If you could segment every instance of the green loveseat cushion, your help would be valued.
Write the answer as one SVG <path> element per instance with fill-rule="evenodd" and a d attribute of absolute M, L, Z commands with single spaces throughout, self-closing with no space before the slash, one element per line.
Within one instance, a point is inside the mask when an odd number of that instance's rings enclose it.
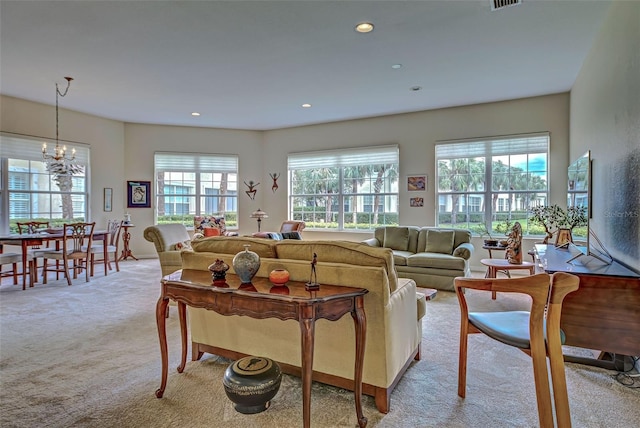
<path fill-rule="evenodd" d="M 452 254 L 453 250 L 454 238 L 454 230 L 428 230 L 427 235 L 426 246 L 425 251 L 433 253 Z"/>

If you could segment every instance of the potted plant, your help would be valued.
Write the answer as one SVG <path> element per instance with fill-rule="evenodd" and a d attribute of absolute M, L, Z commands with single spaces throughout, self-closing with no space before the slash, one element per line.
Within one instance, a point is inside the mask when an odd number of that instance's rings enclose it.
<path fill-rule="evenodd" d="M 480 236 L 481 237 L 487 236 L 489 238 L 483 241 L 485 246 L 489 246 L 493 247 L 498 245 L 498 240 L 493 238 L 490 232 L 485 223 L 479 223 L 477 226 L 476 230 Z"/>
<path fill-rule="evenodd" d="M 577 207 L 569 207 L 566 211 L 558 205 L 555 204 L 551 205 L 543 205 L 534 207 L 529 210 L 533 214 L 528 220 L 534 223 L 543 226 L 545 230 L 545 237 L 542 243 L 547 244 L 550 238 L 561 229 L 567 230 L 570 237 L 572 229 L 578 226 L 583 226 L 587 224 L 586 208 L 581 206 Z"/>
<path fill-rule="evenodd" d="M 505 235 L 505 236 L 509 236 L 509 234 L 512 230 L 513 226 L 512 220 L 506 219 L 497 224 L 496 227 L 496 231 L 501 233 Z M 501 246 L 505 246 L 508 244 L 507 239 L 500 239 L 499 242 Z"/>

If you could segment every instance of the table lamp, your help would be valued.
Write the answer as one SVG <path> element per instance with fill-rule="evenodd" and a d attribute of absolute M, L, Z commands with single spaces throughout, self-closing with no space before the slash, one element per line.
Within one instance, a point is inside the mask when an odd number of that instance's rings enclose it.
<path fill-rule="evenodd" d="M 260 232 L 261 226 L 261 222 L 263 218 L 268 218 L 268 217 L 267 213 L 263 211 L 259 208 L 259 209 L 253 212 L 250 217 L 252 218 L 256 218 L 257 219 L 258 227 L 258 232 Z"/>

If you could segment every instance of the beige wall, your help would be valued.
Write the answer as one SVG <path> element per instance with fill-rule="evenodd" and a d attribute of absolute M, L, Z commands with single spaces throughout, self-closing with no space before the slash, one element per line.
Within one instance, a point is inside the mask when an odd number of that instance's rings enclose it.
<path fill-rule="evenodd" d="M 239 154 L 239 215 L 238 221 L 241 234 L 249 234 L 258 230 L 254 219 L 249 218 L 250 213 L 262 207 L 262 197 L 267 190 L 271 193 L 271 184 L 267 174 L 263 175 L 263 149 L 261 132 L 204 128 L 133 124 L 125 124 L 126 151 L 125 162 L 126 178 L 122 182 L 122 187 L 126 187 L 126 180 L 138 180 L 151 181 L 154 193 L 154 155 L 155 151 L 231 154 Z M 132 237 L 131 247 L 134 254 L 141 257 L 156 256 L 153 244 L 144 240 L 142 234 L 144 227 L 154 223 L 154 209 L 137 208 L 129 210 L 132 221 L 137 227 Z M 244 192 L 248 188 L 241 182 L 251 180 L 260 183 L 256 199 L 252 201 Z"/>
<path fill-rule="evenodd" d="M 550 178 L 553 202 L 564 203 L 566 196 L 566 167 L 568 163 L 569 97 L 566 93 L 533 98 L 310 126 L 263 132 L 137 124 L 126 124 L 68 111 L 60 111 L 65 123 L 61 128 L 61 138 L 91 144 L 92 162 L 91 202 L 92 216 L 98 223 L 106 223 L 106 218 L 121 218 L 128 210 L 136 227 L 132 232 L 131 250 L 138 257 L 154 257 L 154 247 L 141 237 L 144 227 L 153 223 L 154 209 L 126 209 L 126 180 L 153 181 L 153 155 L 155 151 L 176 151 L 239 154 L 240 180 L 261 182 L 254 202 L 244 194 L 244 184 L 240 186 L 239 209 L 239 230 L 241 234 L 249 234 L 257 230 L 256 222 L 248 215 L 260 207 L 270 215 L 263 223 L 263 230 L 277 230 L 287 215 L 287 154 L 291 152 L 395 143 L 400 147 L 400 174 L 402 178 L 409 174 L 426 173 L 429 181 L 427 191 L 419 195 L 425 198 L 425 207 L 409 208 L 409 197 L 418 195 L 401 186 L 400 203 L 400 222 L 407 225 L 434 225 L 436 211 L 434 187 L 434 145 L 440 140 L 548 131 L 551 135 Z M 53 107 L 3 96 L 2 131 L 48 136 L 55 132 L 54 111 Z M 373 235 L 369 232 L 352 233 L 304 231 L 307 239 L 342 239 L 360 241 Z M 102 190 L 105 186 L 114 188 L 114 207 L 112 216 L 102 212 Z M 472 262 L 472 266 L 480 266 L 479 259 L 486 256 L 479 239 L 475 242 L 478 249 Z M 279 188 L 275 193 L 271 191 L 271 179 L 268 175 L 273 172 L 280 173 Z"/>
<path fill-rule="evenodd" d="M 106 226 L 108 219 L 122 219 L 125 204 L 124 187 L 121 182 L 125 176 L 124 154 L 125 150 L 124 123 L 59 108 L 59 139 L 84 143 L 90 145 L 91 151 L 89 183 L 89 216 L 99 225 Z M 6 96 L 0 96 L 0 131 L 35 136 L 55 142 L 55 107 Z M 113 205 L 112 212 L 103 212 L 103 190 L 106 186 L 113 189 Z"/>
<path fill-rule="evenodd" d="M 571 159 L 577 158 L 587 150 L 591 150 L 592 160 L 592 218 L 589 224 L 615 258 L 636 269 L 640 269 L 640 2 L 613 2 L 608 14 L 572 89 L 570 99 L 571 114 L 570 153 Z"/>
<path fill-rule="evenodd" d="M 409 198 L 419 193 L 406 191 L 406 186 L 400 186 L 400 223 L 406 225 L 435 225 L 436 205 L 433 179 L 435 168 L 434 146 L 438 140 L 456 139 L 548 131 L 551 135 L 550 169 L 551 197 L 552 202 L 566 205 L 566 188 L 568 157 L 568 142 L 569 98 L 567 93 L 548 96 L 382 117 L 270 131 L 265 133 L 264 155 L 265 159 L 263 177 L 268 177 L 268 172 L 287 172 L 286 156 L 290 152 L 395 143 L 400 146 L 400 175 L 403 180 L 409 174 L 426 173 L 428 177 L 427 191 L 420 194 L 425 200 L 425 206 L 420 208 L 409 208 Z M 279 220 L 287 217 L 287 198 L 286 179 L 276 193 L 264 192 L 263 209 L 269 213 L 268 227 L 275 228 L 279 226 Z M 317 232 L 305 231 L 304 235 L 309 238 L 362 240 L 371 237 L 372 233 Z M 472 266 L 480 266 L 480 259 L 488 256 L 479 239 L 474 241 L 478 250 L 472 260 Z"/>

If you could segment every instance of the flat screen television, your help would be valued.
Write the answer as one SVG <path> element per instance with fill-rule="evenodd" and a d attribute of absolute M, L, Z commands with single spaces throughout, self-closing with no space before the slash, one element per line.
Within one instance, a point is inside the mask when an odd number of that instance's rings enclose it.
<path fill-rule="evenodd" d="M 581 156 L 569 165 L 568 170 L 567 207 L 584 207 L 587 214 L 587 225 L 580 227 L 576 227 L 573 232 L 573 237 L 577 240 L 581 240 L 580 244 L 572 245 L 580 251 L 575 257 L 569 260 L 570 262 L 584 255 L 594 257 L 609 265 L 613 259 L 609 253 L 590 227 L 589 222 L 592 216 L 591 189 L 592 191 L 591 180 L 592 173 L 590 151 L 588 150 L 585 154 Z"/>

